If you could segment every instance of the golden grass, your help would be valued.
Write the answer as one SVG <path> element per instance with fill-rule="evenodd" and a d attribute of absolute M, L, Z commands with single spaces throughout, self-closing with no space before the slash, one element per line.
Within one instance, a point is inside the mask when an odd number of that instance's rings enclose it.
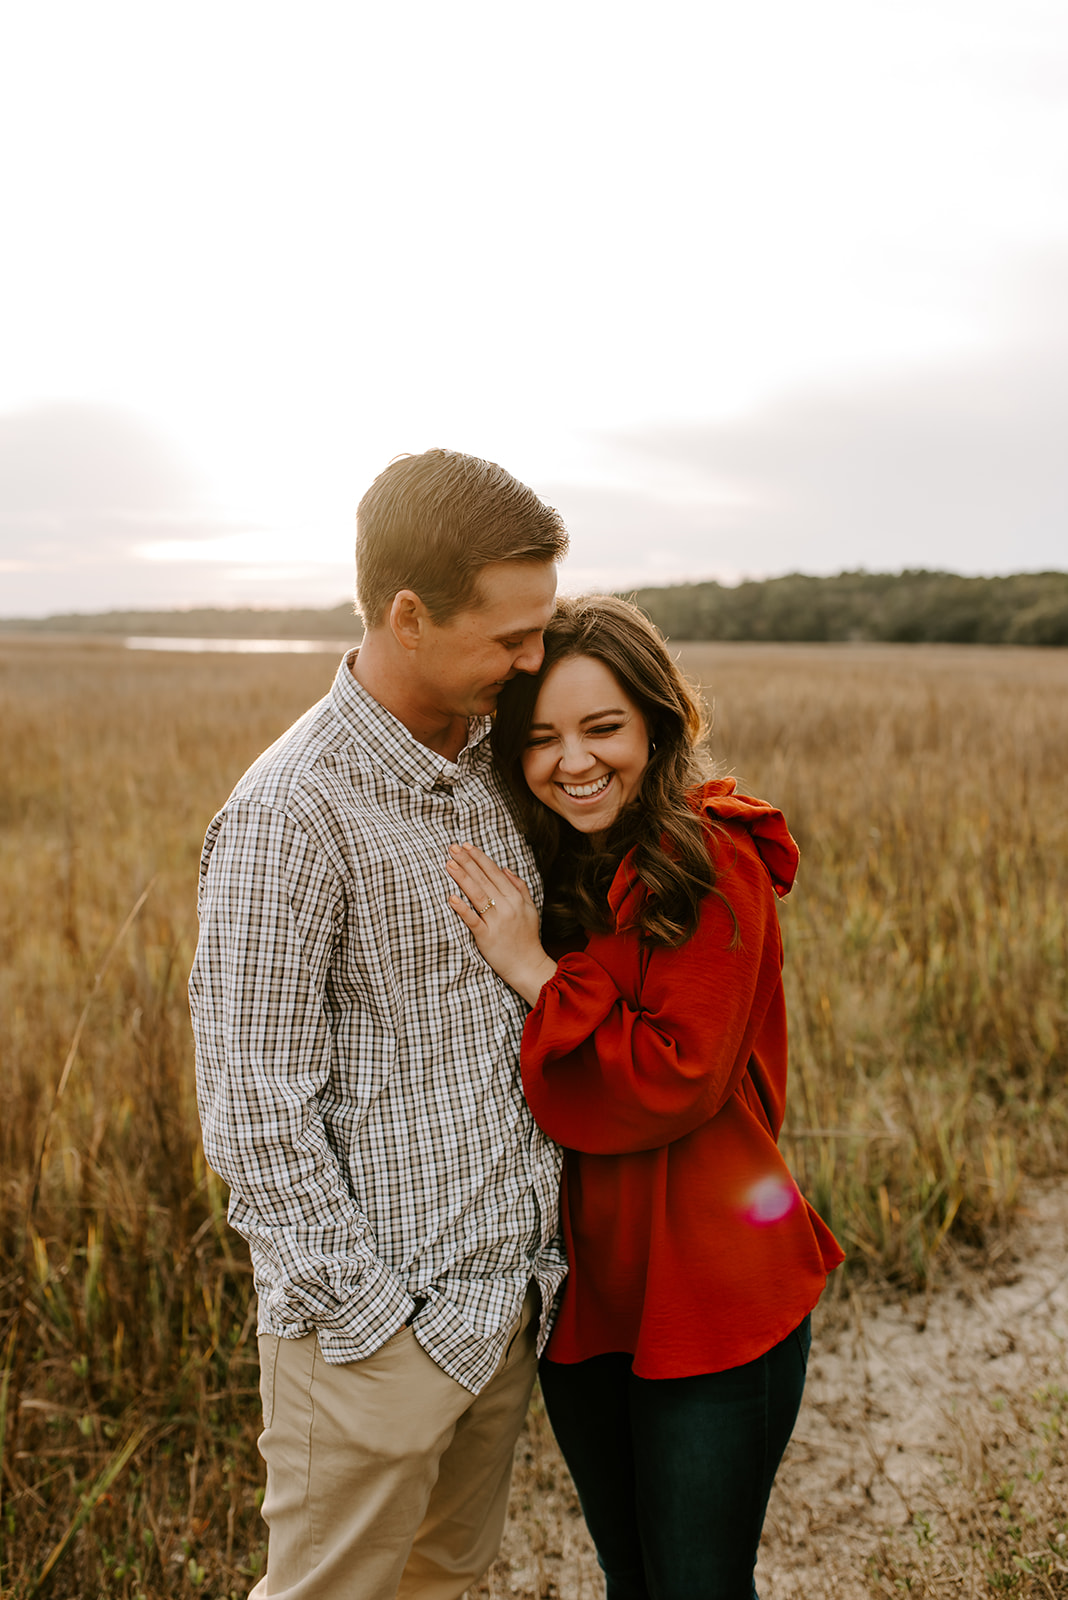
<path fill-rule="evenodd" d="M 946 1235 L 975 1242 L 1011 1212 L 1020 1171 L 1045 1172 L 1063 1161 L 1066 1109 L 1057 1094 L 1068 1052 L 1068 654 L 942 647 L 724 649 L 695 645 L 685 652 L 686 666 L 715 693 L 715 751 L 747 786 L 781 804 L 803 850 L 798 889 L 782 906 L 792 1035 L 792 1084 L 787 1149 L 804 1186 L 855 1256 L 906 1285 L 924 1283 Z"/>
<path fill-rule="evenodd" d="M 0 1174 L 0 1353 L 0 1596 L 244 1595 L 261 1562 L 255 1347 L 246 1249 L 225 1227 L 225 1195 L 200 1156 L 184 985 L 195 938 L 195 872 L 205 825 L 247 763 L 330 685 L 332 657 L 128 654 L 107 643 L 0 640 Z M 997 649 L 690 646 L 682 658 L 715 700 L 715 755 L 748 789 L 781 803 L 803 849 L 802 879 L 783 909 L 793 1036 L 793 1080 L 786 1149 L 805 1186 L 849 1248 L 854 1269 L 922 1285 L 947 1251 L 978 1247 L 1010 1218 L 1019 1177 L 1064 1165 L 1063 1079 L 1068 1024 L 1068 653 Z M 146 887 L 148 896 L 103 969 L 106 955 Z M 84 1026 L 60 1096 L 55 1096 L 84 1010 Z"/>

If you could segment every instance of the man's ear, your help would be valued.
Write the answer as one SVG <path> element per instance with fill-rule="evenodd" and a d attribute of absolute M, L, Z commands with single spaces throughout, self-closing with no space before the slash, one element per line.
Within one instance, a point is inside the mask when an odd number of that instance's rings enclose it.
<path fill-rule="evenodd" d="M 418 595 L 412 590 L 401 590 L 394 596 L 389 613 L 389 627 L 400 645 L 407 650 L 417 649 L 423 637 L 430 618 L 426 607 Z"/>

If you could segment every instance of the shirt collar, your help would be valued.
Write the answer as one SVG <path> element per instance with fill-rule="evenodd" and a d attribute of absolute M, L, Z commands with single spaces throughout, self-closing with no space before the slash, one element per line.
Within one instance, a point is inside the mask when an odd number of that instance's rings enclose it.
<path fill-rule="evenodd" d="M 330 694 L 333 711 L 368 750 L 404 784 L 429 790 L 436 786 L 450 787 L 476 765 L 481 766 L 488 757 L 487 739 L 493 723 L 489 716 L 468 719 L 468 742 L 453 762 L 421 744 L 399 720 L 368 693 L 353 675 L 350 665 L 358 652 L 351 649 L 341 661 Z"/>

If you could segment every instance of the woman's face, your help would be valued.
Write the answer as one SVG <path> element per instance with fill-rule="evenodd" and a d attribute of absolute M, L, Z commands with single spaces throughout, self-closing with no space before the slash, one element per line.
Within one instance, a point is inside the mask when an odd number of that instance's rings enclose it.
<path fill-rule="evenodd" d="M 649 759 L 649 739 L 644 717 L 608 667 L 594 658 L 581 656 L 562 659 L 547 674 L 538 693 L 527 743 L 521 758 L 524 777 L 533 795 L 578 831 L 596 837 L 607 830 L 636 791 Z"/>

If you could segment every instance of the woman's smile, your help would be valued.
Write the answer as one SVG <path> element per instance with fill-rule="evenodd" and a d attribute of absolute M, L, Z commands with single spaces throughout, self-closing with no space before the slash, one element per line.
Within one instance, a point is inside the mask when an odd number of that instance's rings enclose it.
<path fill-rule="evenodd" d="M 577 785 L 561 782 L 559 786 L 570 797 L 574 799 L 584 799 L 598 795 L 607 787 L 613 775 L 609 772 L 592 782 L 582 785 Z"/>

